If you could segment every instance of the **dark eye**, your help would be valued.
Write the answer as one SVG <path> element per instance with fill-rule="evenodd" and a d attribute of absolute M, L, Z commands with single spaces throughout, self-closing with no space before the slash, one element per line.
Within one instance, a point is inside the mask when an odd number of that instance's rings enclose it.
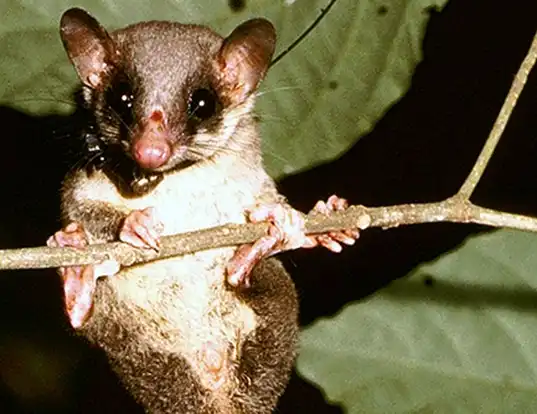
<path fill-rule="evenodd" d="M 213 116 L 217 111 L 219 104 L 218 100 L 214 92 L 209 89 L 202 88 L 194 91 L 191 96 L 188 107 L 188 112 L 190 116 L 200 121 L 206 120 Z"/>
<path fill-rule="evenodd" d="M 130 83 L 126 80 L 121 79 L 111 84 L 106 92 L 106 100 L 107 104 L 115 116 L 119 117 L 123 124 L 127 125 L 131 125 L 133 121 L 133 107 L 134 95 Z"/>

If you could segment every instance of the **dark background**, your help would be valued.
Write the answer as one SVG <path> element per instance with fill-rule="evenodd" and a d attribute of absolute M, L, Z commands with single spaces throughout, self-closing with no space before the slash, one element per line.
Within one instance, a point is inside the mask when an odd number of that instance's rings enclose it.
<path fill-rule="evenodd" d="M 282 191 L 297 208 L 307 212 L 316 201 L 334 193 L 346 197 L 353 203 L 372 206 L 411 202 L 440 200 L 453 194 L 465 178 L 486 138 L 537 27 L 537 4 L 534 0 L 473 2 L 465 0 L 451 0 L 441 14 L 431 11 L 431 19 L 423 46 L 424 59 L 417 69 L 410 90 L 402 100 L 391 108 L 372 133 L 361 139 L 342 159 L 286 179 L 281 184 Z M 73 334 L 63 313 L 61 286 L 53 271 L 23 271 L 0 273 L 0 413 L 45 413 L 140 412 L 118 384 L 101 353 Z M 436 224 L 413 226 L 390 231 L 372 230 L 365 231 L 356 247 L 335 256 L 321 250 L 289 253 L 282 256 L 296 281 L 301 299 L 301 322 L 305 325 L 320 316 L 335 313 L 344 303 L 364 297 L 394 279 L 403 276 L 420 262 L 431 259 L 456 246 L 468 235 L 486 229 L 471 225 Z M 68 135 L 71 119 L 59 117 L 35 117 L 0 106 L 0 121 L 5 127 L 0 170 L 2 198 L 0 228 L 0 248 L 40 245 L 58 228 L 59 183 L 72 161 L 73 152 L 60 137 Z M 499 147 L 473 200 L 489 207 L 520 213 L 537 215 L 536 177 L 537 75 L 532 75 Z M 341 409 L 326 404 L 318 390 L 295 375 L 280 405 L 280 413 L 314 412 L 319 413 L 340 413 Z"/>

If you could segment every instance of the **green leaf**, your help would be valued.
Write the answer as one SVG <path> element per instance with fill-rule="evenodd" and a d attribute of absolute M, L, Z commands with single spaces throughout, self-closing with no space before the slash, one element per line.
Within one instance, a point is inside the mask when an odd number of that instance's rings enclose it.
<path fill-rule="evenodd" d="M 413 70 L 421 58 L 421 43 L 429 14 L 428 8 L 443 5 L 446 0 L 397 0 L 373 1 L 339 0 L 310 35 L 298 47 L 271 70 L 264 85 L 258 108 L 263 119 L 262 128 L 268 171 L 275 176 L 292 173 L 338 156 L 373 126 L 388 108 L 407 91 Z M 60 15 L 73 4 L 66 0 L 4 0 L 0 5 L 0 49 L 4 52 L 0 64 L 0 102 L 36 113 L 71 110 L 71 93 L 77 81 L 63 49 L 57 32 Z M 247 1 L 245 10 L 238 13 L 232 12 L 227 1 L 202 0 L 192 1 L 155 0 L 150 2 L 123 0 L 91 0 L 84 2 L 84 7 L 93 14 L 108 28 L 115 28 L 141 20 L 164 19 L 208 24 L 223 34 L 229 33 L 239 22 L 255 16 L 267 16 L 275 25 L 279 35 L 279 50 L 283 49 L 299 36 L 319 14 L 330 0 L 267 0 Z"/>
<path fill-rule="evenodd" d="M 421 266 L 407 278 L 398 281 L 363 302 L 349 305 L 333 318 L 319 320 L 303 331 L 298 368 L 302 376 L 322 387 L 328 399 L 342 404 L 348 413 L 477 413 L 533 413 L 537 404 L 537 280 L 534 273 L 537 268 L 537 235 L 504 230 L 468 239 L 463 246 L 433 263 Z"/>

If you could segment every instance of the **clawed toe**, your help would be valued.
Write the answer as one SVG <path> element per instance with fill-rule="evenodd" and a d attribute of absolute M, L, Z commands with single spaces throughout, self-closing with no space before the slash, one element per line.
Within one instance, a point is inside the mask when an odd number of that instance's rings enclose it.
<path fill-rule="evenodd" d="M 158 251 L 160 247 L 160 235 L 163 229 L 162 223 L 155 217 L 154 209 L 150 208 L 145 208 L 147 209 L 133 211 L 127 216 L 119 233 L 119 239 L 124 242 L 139 248 L 150 248 Z"/>
<path fill-rule="evenodd" d="M 343 247 L 341 244 L 350 245 L 354 245 L 356 240 L 359 238 L 359 230 L 357 229 L 347 229 L 335 232 L 333 231 L 323 234 L 310 235 L 311 247 L 319 245 L 324 247 L 333 252 L 337 253 L 341 252 Z M 349 205 L 347 200 L 332 194 L 325 203 L 323 200 L 317 202 L 312 210 L 314 212 L 328 215 L 333 212 L 340 211 L 345 211 Z"/>

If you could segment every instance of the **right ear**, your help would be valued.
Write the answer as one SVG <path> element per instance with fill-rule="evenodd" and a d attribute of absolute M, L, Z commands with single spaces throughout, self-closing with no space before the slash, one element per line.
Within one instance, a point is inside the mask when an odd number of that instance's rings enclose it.
<path fill-rule="evenodd" d="M 246 21 L 237 27 L 223 42 L 217 56 L 217 61 L 219 65 L 219 71 L 223 76 L 223 82 L 226 87 L 235 97 L 237 101 L 241 102 L 254 92 L 267 72 L 275 48 L 276 36 L 274 26 L 267 20 L 258 18 Z"/>
<path fill-rule="evenodd" d="M 105 76 L 109 71 L 118 57 L 114 43 L 105 29 L 101 26 L 97 20 L 85 11 L 79 8 L 71 8 L 65 12 L 62 16 L 60 24 L 60 34 L 66 51 L 81 81 L 86 85 L 92 88 L 97 88 L 103 84 Z"/>

